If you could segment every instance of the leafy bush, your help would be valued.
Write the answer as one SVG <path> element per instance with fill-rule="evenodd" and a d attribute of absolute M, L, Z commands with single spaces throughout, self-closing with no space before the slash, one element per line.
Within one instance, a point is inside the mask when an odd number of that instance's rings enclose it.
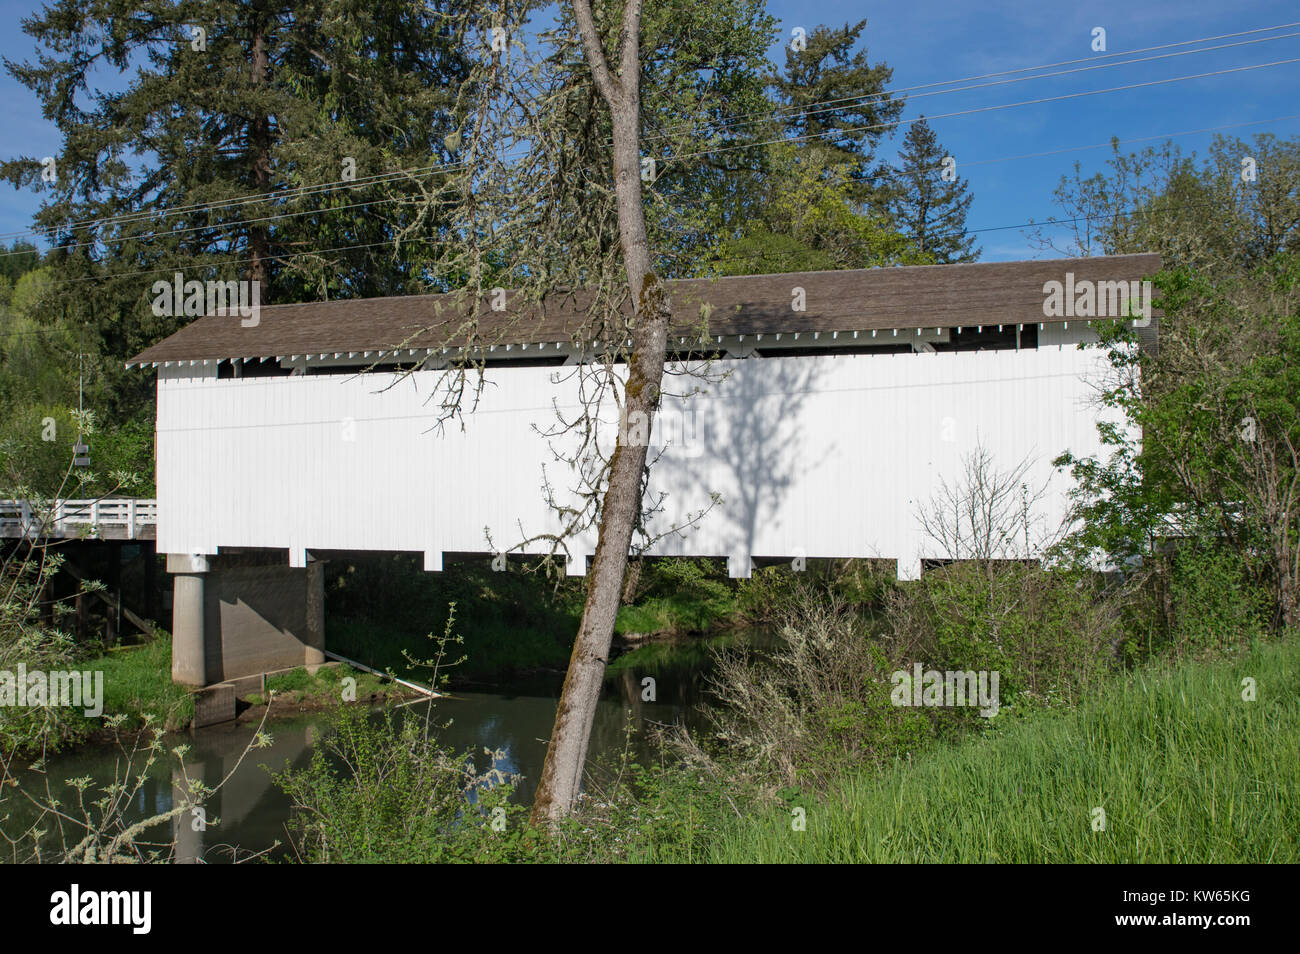
<path fill-rule="evenodd" d="M 369 713 L 358 707 L 342 707 L 335 711 L 328 734 L 315 747 L 306 768 L 273 773 L 274 782 L 291 797 L 295 811 L 291 824 L 298 859 L 317 863 L 432 863 L 506 861 L 522 859 L 537 847 L 523 820 L 524 809 L 509 802 L 512 780 L 490 766 L 480 773 L 471 754 L 454 752 L 439 745 L 428 724 L 409 708 Z"/>
<path fill-rule="evenodd" d="M 770 796 L 782 788 L 805 787 L 820 791 L 847 768 L 878 765 L 989 724 L 977 706 L 917 707 L 894 704 L 892 675 L 920 663 L 925 670 L 999 673 L 998 703 L 1013 710 L 1072 703 L 1109 668 L 1120 632 L 1117 617 L 1090 575 L 1011 562 L 981 561 L 953 565 L 930 573 L 917 582 L 888 589 L 886 614 L 875 617 L 849 605 L 833 588 L 802 580 L 782 607 L 779 624 L 780 648 L 767 654 L 750 648 L 721 651 L 713 683 L 719 706 L 710 713 L 712 735 L 732 775 L 748 779 Z"/>
<path fill-rule="evenodd" d="M 1120 649 L 1125 663 L 1135 664 L 1168 655 L 1198 657 L 1230 652 L 1253 644 L 1257 639 L 1270 633 L 1274 602 L 1270 582 L 1261 580 L 1236 548 L 1220 538 L 1204 536 L 1179 541 L 1175 546 L 1150 555 L 1118 584 L 1113 602 L 1120 608 L 1123 637 Z"/>
<path fill-rule="evenodd" d="M 681 632 L 705 632 L 730 619 L 736 608 L 736 592 L 721 560 L 674 558 L 645 559 L 638 570 L 633 563 L 629 568 L 631 586 L 625 587 L 625 602 L 635 603 L 622 609 L 616 629 L 619 633 L 668 631 Z"/>
<path fill-rule="evenodd" d="M 935 735 L 932 712 L 892 705 L 890 675 L 896 667 L 881 639 L 867 629 L 865 619 L 836 597 L 806 584 L 787 608 L 778 628 L 782 645 L 768 654 L 747 648 L 719 652 L 712 688 L 720 704 L 709 713 L 713 740 L 722 747 L 728 771 L 751 782 L 770 795 L 793 786 L 822 787 L 848 764 L 876 763 L 923 746 Z"/>
<path fill-rule="evenodd" d="M 1239 555 L 1227 547 L 1209 541 L 1180 548 L 1173 557 L 1169 583 L 1173 647 L 1180 655 L 1186 653 L 1222 652 L 1248 645 L 1268 632 L 1271 595 L 1265 587 L 1252 580 L 1249 570 Z"/>
<path fill-rule="evenodd" d="M 532 859 L 567 862 L 689 863 L 701 860 L 710 845 L 751 807 L 751 791 L 723 773 L 707 758 L 666 759 L 658 764 L 643 764 L 616 758 L 588 770 L 586 790 L 573 817 L 569 819 Z"/>
<path fill-rule="evenodd" d="M 911 662 L 920 662 L 928 669 L 998 671 L 1003 705 L 1070 704 L 1111 665 L 1121 632 L 1113 603 L 1102 597 L 1100 580 L 1088 573 L 1060 568 L 1047 570 L 1035 564 L 1006 561 L 975 561 L 950 565 L 927 573 L 920 581 L 898 588 L 891 598 L 888 619 L 898 654 Z"/>
<path fill-rule="evenodd" d="M 750 623 L 765 623 L 779 620 L 784 610 L 799 600 L 799 592 L 809 587 L 820 588 L 834 595 L 850 606 L 875 611 L 882 609 L 894 587 L 895 561 L 860 559 L 834 560 L 808 559 L 801 570 L 796 571 L 788 564 L 757 568 L 750 578 L 739 582 L 736 600 L 739 614 Z"/>
<path fill-rule="evenodd" d="M 61 554 L 48 551 L 44 542 L 30 548 L 25 540 L 8 547 L 0 560 L 0 669 L 12 673 L 20 663 L 32 671 L 60 670 L 68 667 L 77 657 L 77 644 L 63 625 L 70 611 L 64 604 L 49 604 L 48 582 L 64 561 Z M 7 755 L 15 750 L 40 749 L 56 750 L 81 732 L 81 715 L 71 708 L 49 705 L 7 706 L 0 707 L 0 754 Z"/>

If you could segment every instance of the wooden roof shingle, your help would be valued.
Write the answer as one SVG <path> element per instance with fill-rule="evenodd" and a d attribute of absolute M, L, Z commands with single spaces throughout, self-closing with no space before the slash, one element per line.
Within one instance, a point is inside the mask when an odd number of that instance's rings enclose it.
<path fill-rule="evenodd" d="M 674 336 L 698 341 L 702 328 L 702 307 L 708 305 L 707 333 L 716 336 L 810 332 L 849 332 L 899 328 L 943 328 L 1071 320 L 1044 316 L 1044 284 L 1073 273 L 1076 281 L 1136 281 L 1158 272 L 1161 260 L 1155 253 L 1068 259 L 880 268 L 670 281 Z M 257 324 L 246 328 L 238 315 L 205 315 L 129 360 L 128 366 L 184 361 L 434 349 L 466 345 L 464 311 L 453 294 L 424 295 L 262 306 Z M 587 315 L 581 294 L 565 294 L 522 313 L 512 308 L 509 294 L 505 311 L 492 311 L 487 301 L 481 302 L 474 345 L 567 343 L 581 330 Z M 792 310 L 794 288 L 804 288 L 805 311 Z"/>

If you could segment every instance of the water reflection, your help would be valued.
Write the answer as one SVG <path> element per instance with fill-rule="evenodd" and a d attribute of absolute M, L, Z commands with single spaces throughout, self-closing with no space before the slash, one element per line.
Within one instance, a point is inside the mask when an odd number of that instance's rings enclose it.
<path fill-rule="evenodd" d="M 127 813 L 131 822 L 169 811 L 181 798 L 187 776 L 219 789 L 206 801 L 203 818 L 179 815 L 148 836 L 158 843 L 174 840 L 178 862 L 226 862 L 279 845 L 270 855 L 283 857 L 289 850 L 289 800 L 272 782 L 270 771 L 305 767 L 330 715 L 319 713 L 269 722 L 265 728 L 273 740 L 270 747 L 245 751 L 257 727 L 249 723 L 218 726 L 166 738 L 168 751 L 181 743 L 189 747 L 183 771 L 173 755 L 153 766 Z M 649 750 L 645 729 L 650 723 L 699 725 L 704 716 L 698 707 L 707 700 L 708 652 L 693 644 L 686 647 L 650 646 L 626 658 L 610 676 L 596 715 L 589 751 L 591 759 L 617 757 L 629 743 L 635 755 L 644 756 Z M 481 760 L 484 749 L 501 752 L 498 770 L 522 777 L 514 797 L 525 804 L 533 799 L 560 690 L 557 683 L 549 694 L 456 692 L 431 704 L 420 702 L 403 707 L 406 714 L 447 726 L 436 733 L 446 748 L 471 751 Z M 47 783 L 53 796 L 68 805 L 75 794 L 65 780 L 89 776 L 101 787 L 116 777 L 124 760 L 121 752 L 101 746 L 51 758 L 46 774 L 19 773 L 27 791 L 43 791 Z M 0 802 L 1 829 L 12 837 L 37 819 L 36 809 L 15 793 Z"/>

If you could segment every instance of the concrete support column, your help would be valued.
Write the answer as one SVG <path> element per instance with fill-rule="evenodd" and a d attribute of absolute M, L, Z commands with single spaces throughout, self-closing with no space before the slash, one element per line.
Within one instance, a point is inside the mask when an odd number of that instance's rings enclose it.
<path fill-rule="evenodd" d="M 308 667 L 316 667 L 325 663 L 324 648 L 325 642 L 324 621 L 325 562 L 309 559 L 306 566 L 306 621 L 304 665 Z"/>
<path fill-rule="evenodd" d="M 208 569 L 207 559 L 200 555 L 183 555 L 169 554 L 167 558 L 167 570 L 173 574 L 172 673 L 174 682 L 195 686 L 206 686 L 205 654 L 206 650 L 205 617 L 205 575 Z"/>

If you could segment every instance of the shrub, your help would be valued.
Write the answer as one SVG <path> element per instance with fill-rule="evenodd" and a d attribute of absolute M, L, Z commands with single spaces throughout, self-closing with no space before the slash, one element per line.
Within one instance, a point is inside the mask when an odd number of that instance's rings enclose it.
<path fill-rule="evenodd" d="M 720 704 L 709 713 L 712 739 L 731 772 L 752 782 L 769 796 L 784 788 L 803 787 L 820 790 L 846 769 L 878 765 L 989 724 L 977 705 L 917 707 L 894 704 L 892 675 L 920 663 L 925 670 L 998 672 L 998 706 L 1019 709 L 1072 703 L 1109 668 L 1119 634 L 1117 615 L 1091 575 L 1010 562 L 984 561 L 954 565 L 929 573 L 919 581 L 887 590 L 887 613 L 876 617 L 850 605 L 832 588 L 801 581 L 780 612 L 778 649 L 767 654 L 750 647 L 719 652 L 712 688 Z"/>
<path fill-rule="evenodd" d="M 955 564 L 929 572 L 920 581 L 898 588 L 891 598 L 888 619 L 897 654 L 909 662 L 920 662 L 928 669 L 998 671 L 1003 706 L 1071 703 L 1110 666 L 1121 632 L 1113 603 L 1102 597 L 1100 580 L 1088 572 L 1063 569 L 1044 569 L 1036 564 L 1006 561 L 976 561 Z"/>
<path fill-rule="evenodd" d="M 1250 578 L 1249 569 L 1239 555 L 1226 546 L 1202 542 L 1179 549 L 1173 557 L 1169 582 L 1172 635 L 1175 649 L 1180 655 L 1222 652 L 1250 644 L 1267 632 L 1270 607 L 1270 592 Z"/>
<path fill-rule="evenodd" d="M 739 582 L 736 598 L 737 608 L 742 617 L 752 623 L 769 623 L 779 621 L 784 611 L 800 599 L 800 592 L 810 587 L 823 590 L 837 597 L 850 607 L 874 611 L 883 609 L 894 586 L 894 561 L 862 559 L 831 560 L 808 559 L 802 570 L 796 572 L 787 564 L 757 568 L 750 577 Z"/>
<path fill-rule="evenodd" d="M 732 616 L 736 608 L 736 587 L 727 577 L 722 561 L 668 557 L 631 561 L 624 589 L 624 601 L 625 605 L 621 611 L 616 629 L 619 633 L 664 631 L 687 632 L 706 632 Z"/>
<path fill-rule="evenodd" d="M 1206 537 L 1183 540 L 1150 556 L 1117 587 L 1116 601 L 1122 610 L 1122 654 L 1127 662 L 1136 663 L 1168 654 L 1177 657 L 1199 657 L 1230 652 L 1253 644 L 1257 639 L 1269 633 L 1274 603 L 1270 581 L 1260 580 L 1238 550 L 1221 539 Z"/>
<path fill-rule="evenodd" d="M 778 629 L 782 645 L 768 654 L 748 648 L 719 651 L 712 688 L 720 704 L 709 712 L 713 740 L 724 748 L 729 767 L 770 794 L 794 786 L 822 787 L 848 764 L 874 763 L 921 747 L 935 734 L 930 712 L 895 706 L 890 702 L 892 662 L 885 646 L 867 628 L 866 620 L 838 598 L 805 584 L 786 608 Z"/>
<path fill-rule="evenodd" d="M 316 745 L 306 768 L 273 773 L 276 784 L 291 797 L 295 811 L 291 825 L 297 856 L 302 861 L 326 863 L 418 863 L 508 861 L 527 856 L 537 845 L 523 821 L 523 808 L 509 804 L 512 780 L 491 766 L 479 773 L 472 754 L 454 752 L 438 744 L 427 722 L 409 708 L 369 713 L 358 707 L 342 707 L 335 712 L 327 735 Z"/>

